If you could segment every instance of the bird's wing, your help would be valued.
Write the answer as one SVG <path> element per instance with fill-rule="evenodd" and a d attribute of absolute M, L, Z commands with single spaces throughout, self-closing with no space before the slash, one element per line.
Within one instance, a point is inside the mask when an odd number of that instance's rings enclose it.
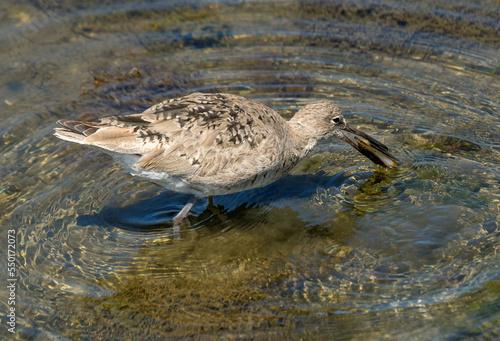
<path fill-rule="evenodd" d="M 204 177 L 218 175 L 240 177 L 248 176 L 250 170 L 263 171 L 275 165 L 280 153 L 278 141 L 287 138 L 288 125 L 276 112 L 264 105 L 238 96 L 226 94 L 210 94 L 194 93 L 180 98 L 168 100 L 153 106 L 140 114 L 104 118 L 98 123 L 86 123 L 71 121 L 60 122 L 61 127 L 56 133 L 60 138 L 71 140 L 77 134 L 80 140 L 75 142 L 96 146 L 113 153 L 135 154 L 140 156 L 137 166 L 146 170 L 163 171 L 174 175 Z"/>

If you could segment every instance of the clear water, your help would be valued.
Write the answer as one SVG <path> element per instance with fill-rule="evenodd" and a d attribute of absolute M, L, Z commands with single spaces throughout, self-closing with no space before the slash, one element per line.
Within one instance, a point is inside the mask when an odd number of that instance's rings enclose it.
<path fill-rule="evenodd" d="M 29 4 L 0 4 L 0 122 L 0 223 L 2 246 L 0 250 L 0 332 L 10 338 L 39 340 L 152 339 L 385 339 L 420 340 L 495 339 L 500 333 L 500 276 L 499 269 L 500 225 L 500 37 L 500 7 L 496 1 L 326 2 L 303 1 L 111 2 L 40 2 Z M 227 92 L 243 95 L 273 107 L 287 119 L 305 102 L 327 98 L 339 102 L 349 122 L 387 144 L 403 163 L 397 171 L 380 170 L 341 141 L 324 141 L 287 176 L 268 187 L 215 198 L 213 207 L 203 200 L 194 207 L 179 237 L 173 235 L 171 219 L 189 198 L 127 175 L 108 155 L 58 140 L 51 134 L 58 118 L 91 120 L 101 116 L 139 112 L 158 101 L 194 91 Z M 16 230 L 17 252 L 16 333 L 8 332 L 8 230 Z"/>

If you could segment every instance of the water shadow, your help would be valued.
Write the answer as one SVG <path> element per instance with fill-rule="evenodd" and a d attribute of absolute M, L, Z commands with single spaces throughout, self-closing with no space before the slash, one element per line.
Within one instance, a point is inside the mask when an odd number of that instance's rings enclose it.
<path fill-rule="evenodd" d="M 278 201 L 282 202 L 288 199 L 298 200 L 310 197 L 317 193 L 318 188 L 326 189 L 341 186 L 351 176 L 363 177 L 368 179 L 359 187 L 361 191 L 368 184 L 378 183 L 385 180 L 390 176 L 383 172 L 377 172 L 372 174 L 365 172 L 354 173 L 350 172 L 341 172 L 334 175 L 329 175 L 323 172 L 312 175 L 287 175 L 272 184 L 262 188 L 258 188 L 228 195 L 219 196 L 214 198 L 213 204 L 210 204 L 208 199 L 202 199 L 195 204 L 188 217 L 196 216 L 198 221 L 208 216 L 219 213 L 232 215 L 235 211 L 266 206 Z M 103 227 L 116 227 L 127 230 L 148 232 L 172 227 L 172 219 L 189 199 L 190 194 L 177 193 L 170 191 L 166 191 L 154 197 L 143 200 L 131 205 L 121 207 L 116 205 L 105 206 L 102 210 L 94 214 L 78 216 L 77 223 L 82 226 L 95 225 Z"/>

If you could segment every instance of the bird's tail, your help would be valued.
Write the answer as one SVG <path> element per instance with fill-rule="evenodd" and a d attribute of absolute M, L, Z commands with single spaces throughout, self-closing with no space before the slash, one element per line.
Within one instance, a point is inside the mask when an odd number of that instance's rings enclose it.
<path fill-rule="evenodd" d="M 54 135 L 59 138 L 68 141 L 77 143 L 82 144 L 84 139 L 88 136 L 91 135 L 97 131 L 98 127 L 92 125 L 84 122 L 68 120 L 60 120 L 56 123 L 62 127 L 56 128 Z"/>

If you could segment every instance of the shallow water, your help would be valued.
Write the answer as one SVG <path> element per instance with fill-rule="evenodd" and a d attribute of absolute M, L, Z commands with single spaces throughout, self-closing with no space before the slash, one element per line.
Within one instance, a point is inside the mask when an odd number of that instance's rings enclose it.
<path fill-rule="evenodd" d="M 0 105 L 0 204 L 2 239 L 0 275 L 0 333 L 17 339 L 60 340 L 195 338 L 199 339 L 495 339 L 500 333 L 499 225 L 500 219 L 500 68 L 500 9 L 496 1 L 384 2 L 243 2 L 235 1 L 120 3 L 41 2 L 0 6 L 0 93 L 4 99 Z M 287 176 L 267 187 L 215 198 L 213 207 L 203 200 L 196 204 L 179 236 L 173 233 L 171 219 L 188 200 L 188 196 L 166 191 L 151 183 L 130 176 L 109 157 L 91 149 L 57 140 L 51 133 L 58 118 L 93 119 L 103 116 L 139 112 L 158 101 L 194 91 L 227 92 L 243 95 L 273 107 L 287 119 L 304 103 L 326 98 L 338 101 L 350 123 L 384 142 L 402 162 L 400 169 L 388 171 L 377 167 L 342 142 L 333 140 L 323 142 Z M 7 231 L 16 230 L 16 306 L 8 305 Z M 9 308 L 16 307 L 16 334 L 8 332 Z"/>

